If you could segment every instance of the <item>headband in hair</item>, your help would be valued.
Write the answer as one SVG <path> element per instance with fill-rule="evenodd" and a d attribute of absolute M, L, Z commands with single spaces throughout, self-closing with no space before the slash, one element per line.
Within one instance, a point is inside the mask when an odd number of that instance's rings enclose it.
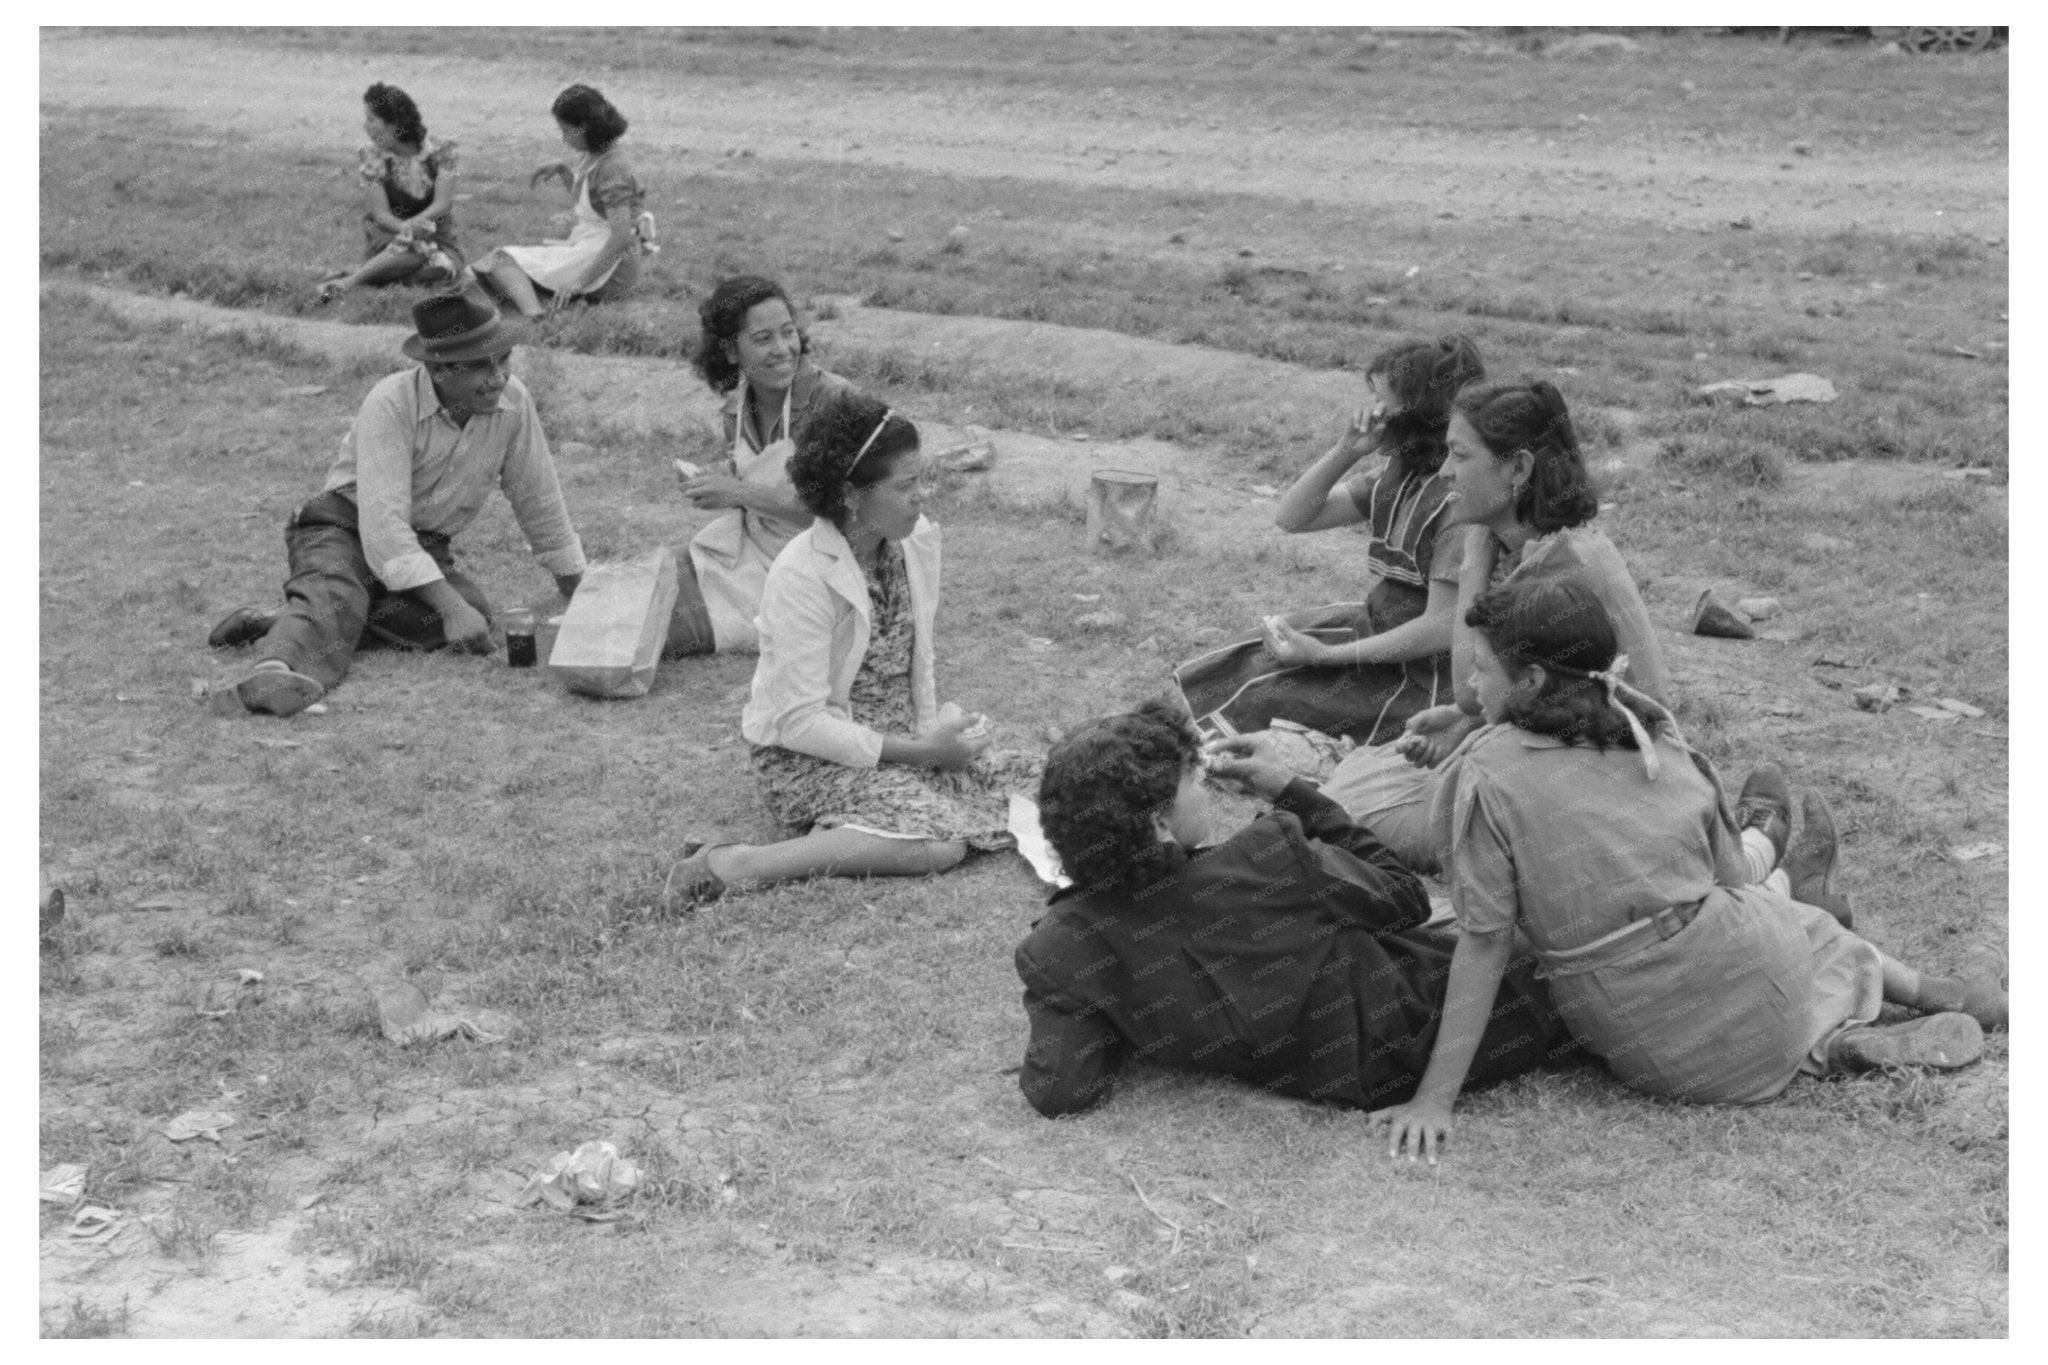
<path fill-rule="evenodd" d="M 883 429 L 894 414 L 892 409 L 885 409 L 884 415 L 861 445 L 849 462 L 847 468 L 849 473 L 856 467 L 881 433 Z"/>
<path fill-rule="evenodd" d="M 1587 679 L 1602 684 L 1608 705 L 1619 711 L 1627 722 L 1643 758 L 1646 776 L 1654 782 L 1659 775 L 1659 764 L 1646 729 L 1633 709 L 1622 703 L 1621 695 L 1624 691 L 1632 697 L 1647 699 L 1641 692 L 1626 681 L 1623 676 L 1629 666 L 1629 655 L 1619 652 L 1605 670 L 1592 671 L 1575 669 L 1560 665 L 1548 665 L 1555 671 Z"/>

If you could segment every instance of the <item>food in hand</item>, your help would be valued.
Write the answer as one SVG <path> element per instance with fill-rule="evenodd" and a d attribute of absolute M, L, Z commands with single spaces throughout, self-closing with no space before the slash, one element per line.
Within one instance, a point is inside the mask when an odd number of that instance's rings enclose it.
<path fill-rule="evenodd" d="M 703 468 L 685 459 L 678 458 L 673 460 L 674 467 L 681 476 L 686 479 L 694 479 L 699 477 L 705 472 Z"/>

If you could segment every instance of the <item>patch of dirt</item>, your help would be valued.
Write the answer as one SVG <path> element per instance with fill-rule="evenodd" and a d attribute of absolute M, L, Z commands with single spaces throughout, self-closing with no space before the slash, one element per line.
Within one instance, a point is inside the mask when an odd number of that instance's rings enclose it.
<path fill-rule="evenodd" d="M 379 1318 L 418 1313 L 416 1295 L 390 1286 L 347 1283 L 351 1262 L 346 1256 L 311 1254 L 292 1247 L 303 1223 L 299 1217 L 282 1218 L 258 1230 L 221 1232 L 214 1238 L 212 1254 L 201 1267 L 161 1254 L 145 1224 L 163 1217 L 169 1197 L 159 1188 L 134 1203 L 113 1235 L 88 1242 L 59 1233 L 43 1237 L 39 1246 L 40 1312 L 45 1323 L 60 1322 L 77 1302 L 110 1315 L 126 1314 L 129 1336 L 184 1338 L 261 1338 L 345 1335 Z"/>

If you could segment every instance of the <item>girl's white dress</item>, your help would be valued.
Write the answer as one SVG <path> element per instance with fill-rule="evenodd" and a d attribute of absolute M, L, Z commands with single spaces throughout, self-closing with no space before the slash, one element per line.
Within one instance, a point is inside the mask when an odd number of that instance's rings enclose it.
<path fill-rule="evenodd" d="M 579 294 L 594 292 L 611 279 L 631 256 L 630 252 L 594 280 L 584 278 L 607 244 L 612 227 L 599 205 L 610 208 L 624 201 L 637 213 L 641 190 L 614 151 L 595 157 L 586 157 L 576 174 L 574 186 L 575 217 L 570 236 L 530 246 L 506 246 L 501 249 L 535 285 L 556 292 L 572 289 Z"/>

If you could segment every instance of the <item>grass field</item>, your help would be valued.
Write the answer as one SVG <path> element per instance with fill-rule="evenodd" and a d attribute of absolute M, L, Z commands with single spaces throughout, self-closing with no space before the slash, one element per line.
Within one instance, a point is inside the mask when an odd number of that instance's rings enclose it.
<path fill-rule="evenodd" d="M 1516 47 L 1330 34 L 828 32 L 46 35 L 41 138 L 41 859 L 73 911 L 41 965 L 41 1163 L 85 1162 L 87 1199 L 125 1212 L 111 1247 L 66 1247 L 64 1211 L 43 1206 L 45 1334 L 661 1335 L 2003 1335 L 2007 1329 L 2007 1039 L 1961 1074 L 1806 1084 L 1758 1111 L 1647 1103 L 1590 1069 L 1527 1079 L 1466 1099 L 1452 1157 L 1429 1173 L 1391 1164 L 1357 1117 L 1146 1070 L 1086 1120 L 1046 1124 L 1015 1092 L 1024 1025 L 1009 957 L 1041 900 L 1022 863 L 998 856 L 929 882 L 784 886 L 674 922 L 645 915 L 685 835 L 766 832 L 736 729 L 749 658 L 667 667 L 644 702 L 591 704 L 497 661 L 367 654 L 323 715 L 264 725 L 192 705 L 212 618 L 278 581 L 283 513 L 312 490 L 379 362 L 335 362 L 302 323 L 313 278 L 350 255 L 355 93 L 373 79 L 498 103 L 533 115 L 466 135 L 465 244 L 533 235 L 554 208 L 525 193 L 548 91 L 581 74 L 619 95 L 669 243 L 642 298 L 570 316 L 550 344 L 589 356 L 682 356 L 709 280 L 748 267 L 875 312 L 986 320 L 975 361 L 865 342 L 860 318 L 820 322 L 827 362 L 910 407 L 1015 435 L 1162 436 L 1219 486 L 1285 482 L 1344 416 L 1284 400 L 1252 417 L 1213 378 L 1218 354 L 1321 372 L 1356 366 L 1397 335 L 1467 330 L 1500 372 L 1556 376 L 1610 473 L 1604 515 L 1671 643 L 1690 733 L 1729 774 L 1771 754 L 1836 803 L 1860 922 L 1886 948 L 1938 968 L 2005 934 L 2008 383 L 2004 230 L 1941 225 L 2004 210 L 2005 56 L 1883 65 L 1865 52 L 1662 37 L 1633 57 L 1570 64 Z M 1259 499 L 1192 512 L 1156 559 L 1086 556 L 1077 502 L 1003 477 L 940 496 L 948 552 L 940 687 L 996 715 L 1012 745 L 1156 693 L 1173 658 L 1268 609 L 1348 594 L 1358 551 L 1342 537 L 1278 538 Z M 685 534 L 660 458 L 678 433 L 600 422 L 542 356 L 533 382 L 556 439 L 588 443 L 562 477 L 587 542 L 620 553 Z M 508 1202 L 549 1155 L 607 1137 L 648 1173 L 622 1222 L 589 1225 Z M 508 1041 L 399 1051 L 378 1036 L 369 992 L 395 978 L 518 1021 Z M 1724 648 L 1675 633 L 1705 584 L 1781 596 L 1797 639 Z M 1799 369 L 1834 380 L 1835 405 L 1739 412 L 1689 402 L 1693 384 Z M 547 590 L 500 505 L 462 541 L 464 564 L 504 602 Z M 1829 680 L 1888 678 L 1988 713 L 1954 726 L 1854 709 Z M 340 97 L 310 110 L 275 92 L 201 106 L 168 75 L 186 69 Z M 142 323 L 81 284 L 209 302 L 203 323 Z M 1071 367 L 1005 368 L 1026 323 L 1064 326 Z M 830 140 L 748 101 L 786 86 L 839 113 Z M 303 1268 L 311 1307 L 251 1290 L 254 1259 Z M 233 1111 L 219 1145 L 160 1136 L 176 1113 Z M 353 295 L 342 321 L 396 323 L 416 294 Z M 642 119 L 667 82 L 704 102 L 699 124 Z M 1106 331 L 1185 348 L 1142 377 Z M 1750 197 L 1694 206 L 1691 171 Z M 965 139 L 1003 122 L 1013 160 Z M 1128 624 L 1088 631 L 1078 616 L 1106 605 Z M 1344 139 L 1376 149 L 1354 177 Z"/>

